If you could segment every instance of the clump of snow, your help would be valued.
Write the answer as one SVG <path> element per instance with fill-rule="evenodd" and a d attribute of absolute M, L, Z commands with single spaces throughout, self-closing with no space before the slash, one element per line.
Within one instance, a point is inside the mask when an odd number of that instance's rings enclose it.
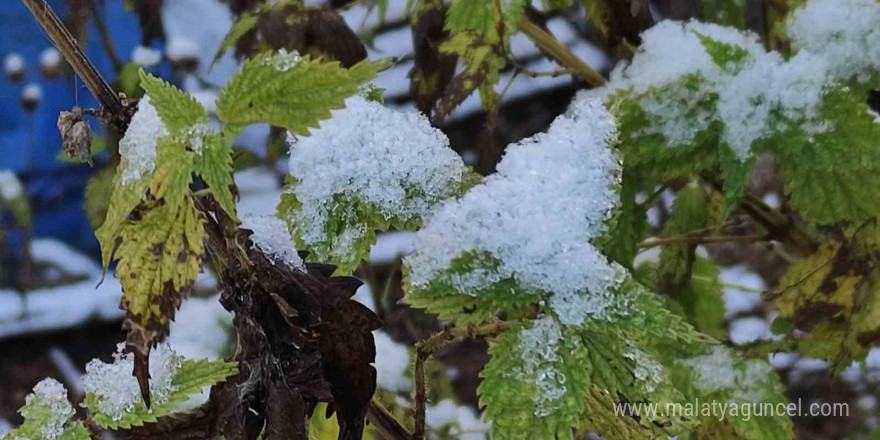
<path fill-rule="evenodd" d="M 54 47 L 48 47 L 40 53 L 39 59 L 42 68 L 51 70 L 58 68 L 61 63 L 62 59 L 60 54 L 58 50 Z"/>
<path fill-rule="evenodd" d="M 26 397 L 25 404 L 21 411 L 22 416 L 26 419 L 34 420 L 39 422 L 39 431 L 42 439 L 53 440 L 63 435 L 65 431 L 65 425 L 75 413 L 74 409 L 67 397 L 67 391 L 61 383 L 54 379 L 48 378 L 41 381 L 34 387 L 33 392 Z"/>
<path fill-rule="evenodd" d="M 133 62 L 147 68 L 153 67 L 161 61 L 162 56 L 161 51 L 151 48 L 139 45 L 133 49 L 131 57 Z"/>
<path fill-rule="evenodd" d="M 426 425 L 434 429 L 442 429 L 451 426 L 453 427 L 449 432 L 452 437 L 461 440 L 485 440 L 487 436 L 489 425 L 478 417 L 472 408 L 458 405 L 450 399 L 445 399 L 432 406 L 426 407 Z"/>
<path fill-rule="evenodd" d="M 707 354 L 687 359 L 682 363 L 693 370 L 695 374 L 695 387 L 706 393 L 721 391 L 729 392 L 736 399 L 748 402 L 759 402 L 766 399 L 764 390 L 774 386 L 772 381 L 776 378 L 775 373 L 768 363 L 757 360 L 744 361 L 744 367 L 741 362 L 736 361 L 730 349 L 720 346 L 712 346 Z"/>
<path fill-rule="evenodd" d="M 299 256 L 293 241 L 284 222 L 273 215 L 250 215 L 242 217 L 242 227 L 254 231 L 250 238 L 253 247 L 257 248 L 269 256 L 277 258 L 289 267 L 300 270 L 304 269 L 304 262 Z"/>
<path fill-rule="evenodd" d="M 834 75 L 843 80 L 847 80 L 854 77 L 860 81 L 866 81 L 880 70 L 880 54 L 876 49 L 880 41 L 880 5 L 874 0 L 811 0 L 804 6 L 793 11 L 788 30 L 794 48 L 801 53 L 807 52 L 823 58 Z"/>
<path fill-rule="evenodd" d="M 132 373 L 134 366 L 134 354 L 123 354 L 124 343 L 120 343 L 115 354 L 113 363 L 105 363 L 95 358 L 86 365 L 86 373 L 83 377 L 83 384 L 86 392 L 96 396 L 98 400 L 98 410 L 116 421 L 120 420 L 127 414 L 143 404 L 142 398 L 138 384 Z M 183 360 L 165 342 L 155 347 L 151 352 L 149 358 L 150 390 L 152 405 L 163 405 L 176 390 L 173 380 Z"/>
<path fill-rule="evenodd" d="M 346 101 L 346 107 L 332 112 L 333 117 L 323 121 L 308 137 L 291 138 L 289 168 L 290 174 L 297 183 L 289 190 L 302 205 L 288 221 L 294 229 L 294 234 L 307 245 L 325 242 L 327 223 L 334 219 L 345 223 L 334 243 L 329 243 L 333 255 L 343 257 L 351 255 L 353 246 L 370 233 L 363 224 L 358 224 L 355 203 L 365 204 L 389 221 L 394 218 L 410 221 L 422 218 L 440 200 L 454 195 L 468 171 L 459 156 L 450 148 L 448 139 L 420 113 L 395 111 L 356 95 Z"/>
<path fill-rule="evenodd" d="M 553 293 L 550 306 L 564 324 L 577 325 L 588 317 L 605 318 L 616 308 L 616 290 L 627 274 L 621 266 L 609 260 L 590 242 L 606 231 L 606 224 L 618 202 L 617 190 L 620 180 L 621 164 L 610 146 L 616 142 L 616 124 L 612 117 L 597 100 L 580 100 L 575 103 L 568 113 L 556 119 L 547 131 L 509 147 L 495 174 L 490 176 L 459 199 L 446 202 L 436 210 L 417 234 L 414 252 L 405 258 L 411 287 L 422 288 L 435 281 L 446 282 L 460 293 L 473 295 L 503 279 L 514 278 L 518 286 L 530 292 Z M 486 254 L 498 261 L 498 267 L 449 276 L 441 274 L 460 256 Z"/>
<path fill-rule="evenodd" d="M 0 198 L 7 203 L 20 197 L 23 193 L 23 189 L 20 181 L 13 171 L 9 170 L 0 170 Z"/>
<path fill-rule="evenodd" d="M 124 169 L 122 175 L 122 184 L 126 185 L 131 182 L 137 181 L 151 174 L 155 168 L 156 152 L 156 147 L 158 139 L 169 134 L 156 109 L 151 103 L 149 97 L 145 96 L 138 102 L 138 107 L 124 136 L 119 144 L 120 154 L 124 162 Z"/>
<path fill-rule="evenodd" d="M 20 54 L 16 53 L 10 53 L 4 57 L 3 66 L 4 64 L 4 70 L 7 75 L 18 75 L 22 74 L 25 66 L 24 60 Z"/>
<path fill-rule="evenodd" d="M 880 42 L 880 29 L 875 25 L 880 19 L 880 5 L 872 0 L 812 0 L 803 8 L 795 11 L 789 29 L 794 46 L 801 50 L 787 61 L 779 53 L 765 51 L 756 35 L 712 24 L 664 21 L 645 32 L 638 52 L 629 64 L 621 64 L 613 71 L 608 86 L 583 92 L 581 96 L 607 99 L 620 90 L 627 90 L 635 95 L 650 121 L 643 134 L 661 133 L 671 147 L 689 144 L 714 121 L 724 122 L 723 140 L 742 161 L 751 156 L 753 143 L 772 134 L 775 113 L 801 123 L 803 129 L 812 133 L 824 132 L 833 127 L 815 116 L 825 89 L 837 80 L 847 80 L 853 77 L 865 82 L 880 69 L 880 57 L 873 48 Z M 735 63 L 717 65 L 701 41 L 703 37 L 739 48 L 746 56 Z M 685 77 L 694 79 L 685 84 Z"/>
<path fill-rule="evenodd" d="M 264 65 L 270 66 L 274 68 L 279 72 L 286 72 L 292 68 L 297 66 L 303 59 L 297 51 L 288 52 L 284 49 L 280 49 L 278 53 L 274 55 L 262 59 L 261 62 Z"/>
<path fill-rule="evenodd" d="M 21 92 L 21 96 L 23 100 L 27 100 L 35 102 L 39 102 L 43 96 L 43 92 L 42 88 L 39 84 L 35 83 L 28 83 L 23 87 Z"/>
<path fill-rule="evenodd" d="M 200 50 L 199 44 L 195 41 L 185 36 L 175 36 L 174 38 L 170 38 L 167 45 L 166 50 L 169 59 L 173 62 L 177 62 L 187 60 L 198 59 Z"/>

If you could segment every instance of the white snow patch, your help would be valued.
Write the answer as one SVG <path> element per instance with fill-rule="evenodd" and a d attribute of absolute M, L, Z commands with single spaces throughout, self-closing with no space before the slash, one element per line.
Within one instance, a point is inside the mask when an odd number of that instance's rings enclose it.
<path fill-rule="evenodd" d="M 155 167 L 156 153 L 156 147 L 158 139 L 169 134 L 156 109 L 151 103 L 149 97 L 145 96 L 139 101 L 137 109 L 125 134 L 119 144 L 120 154 L 123 160 L 124 168 L 122 175 L 122 184 L 125 185 L 148 176 L 152 173 Z"/>
<path fill-rule="evenodd" d="M 250 215 L 242 217 L 242 227 L 254 231 L 250 238 L 254 247 L 259 249 L 269 256 L 278 258 L 289 267 L 300 270 L 304 270 L 304 264 L 302 259 L 298 255 L 295 245 L 287 228 L 284 222 L 276 217 L 271 215 L 266 215 L 260 216 Z"/>
<path fill-rule="evenodd" d="M 745 361 L 745 368 L 738 368 L 730 349 L 720 346 L 712 346 L 706 354 L 688 359 L 682 362 L 686 366 L 694 371 L 696 380 L 694 385 L 704 392 L 709 393 L 723 390 L 728 391 L 738 400 L 749 402 L 759 402 L 765 398 L 764 394 L 758 387 L 766 387 L 772 385 L 767 383 L 775 379 L 775 373 L 768 363 L 757 360 Z"/>
<path fill-rule="evenodd" d="M 198 43 L 192 39 L 184 36 L 176 36 L 169 39 L 166 49 L 166 53 L 169 59 L 174 62 L 193 59 L 198 60 L 199 58 L 200 48 Z"/>
<path fill-rule="evenodd" d="M 123 354 L 125 343 L 120 343 L 115 354 L 113 363 L 105 363 L 95 358 L 87 364 L 83 382 L 86 392 L 96 395 L 100 412 L 109 416 L 116 421 L 120 420 L 127 414 L 143 403 L 138 383 L 132 373 L 134 366 L 134 354 Z M 151 350 L 149 358 L 150 392 L 152 405 L 163 405 L 176 390 L 172 382 L 182 362 L 181 357 L 164 342 Z"/>
<path fill-rule="evenodd" d="M 65 426 L 75 412 L 73 407 L 67 397 L 67 391 L 61 383 L 54 379 L 48 378 L 39 382 L 34 388 L 32 393 L 26 396 L 25 405 L 20 412 L 25 419 L 37 420 L 41 422 L 38 429 L 42 439 L 53 440 L 62 436 L 65 430 Z"/>
<path fill-rule="evenodd" d="M 450 435 L 454 438 L 462 440 L 485 440 L 489 429 L 489 425 L 480 419 L 472 408 L 458 405 L 450 399 L 443 399 L 435 405 L 426 408 L 426 424 L 433 429 L 442 429 L 449 426 L 453 427 L 450 431 Z"/>
<path fill-rule="evenodd" d="M 162 54 L 159 50 L 139 45 L 133 49 L 131 57 L 133 62 L 147 68 L 153 67 L 161 62 Z"/>
<path fill-rule="evenodd" d="M 730 285 L 740 286 L 750 290 L 744 291 L 736 287 L 724 287 L 724 297 L 726 309 L 726 316 L 729 317 L 737 314 L 754 310 L 761 302 L 761 294 L 757 292 L 766 288 L 764 280 L 757 274 L 748 270 L 746 266 L 742 265 L 729 267 L 720 269 L 719 277 L 722 283 Z"/>
<path fill-rule="evenodd" d="M 527 383 L 535 383 L 538 392 L 533 397 L 535 408 L 534 414 L 538 417 L 544 417 L 554 412 L 560 408 L 560 401 L 567 391 L 565 384 L 567 379 L 564 373 L 558 370 L 554 364 L 560 361 L 558 344 L 562 337 L 560 326 L 551 316 L 545 316 L 533 321 L 532 327 L 521 331 L 519 342 L 519 349 L 523 363 L 517 366 L 513 373 L 516 378 Z"/>
<path fill-rule="evenodd" d="M 407 376 L 410 366 L 409 352 L 405 345 L 395 342 L 387 333 L 380 331 L 373 331 L 376 348 L 376 357 L 377 361 L 375 365 L 377 373 L 377 386 L 390 392 L 395 393 L 405 393 L 411 391 L 412 387 L 412 380 Z"/>
<path fill-rule="evenodd" d="M 555 120 L 547 131 L 509 147 L 495 174 L 490 176 L 459 199 L 447 201 L 437 209 L 417 235 L 413 253 L 403 260 L 410 271 L 410 286 L 423 287 L 434 281 L 457 258 L 463 255 L 488 253 L 499 262 L 497 269 L 457 274 L 444 280 L 460 293 L 473 295 L 476 290 L 488 288 L 501 279 L 515 277 L 518 285 L 530 292 L 553 292 L 550 306 L 564 324 L 579 324 L 588 317 L 606 317 L 616 306 L 615 290 L 626 276 L 625 270 L 602 255 L 590 242 L 605 231 L 607 221 L 618 201 L 616 188 L 620 181 L 621 164 L 610 146 L 616 138 L 615 121 L 599 102 L 583 100 L 575 103 L 569 112 Z"/>
<path fill-rule="evenodd" d="M 730 323 L 730 340 L 737 345 L 743 345 L 764 339 L 768 339 L 772 336 L 769 330 L 769 325 L 763 318 L 751 316 L 735 320 Z"/>

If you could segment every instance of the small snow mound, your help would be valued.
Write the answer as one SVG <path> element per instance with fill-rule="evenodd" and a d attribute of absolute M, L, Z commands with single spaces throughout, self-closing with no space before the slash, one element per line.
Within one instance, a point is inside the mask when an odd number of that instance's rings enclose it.
<path fill-rule="evenodd" d="M 33 101 L 37 102 L 41 100 L 43 96 L 43 89 L 39 84 L 35 83 L 29 83 L 22 88 L 21 95 L 22 99 Z"/>
<path fill-rule="evenodd" d="M 346 228 L 331 246 L 334 255 L 344 257 L 352 254 L 353 249 L 369 232 L 353 221 L 358 218 L 357 205 L 364 204 L 373 209 L 387 221 L 393 216 L 404 221 L 421 218 L 440 200 L 452 196 L 468 171 L 461 159 L 449 146 L 449 141 L 441 131 L 431 126 L 426 117 L 418 113 L 395 111 L 356 95 L 346 101 L 346 107 L 332 112 L 333 117 L 324 121 L 306 137 L 291 138 L 289 172 L 297 181 L 290 191 L 302 205 L 289 221 L 299 239 L 308 244 L 321 243 L 326 240 L 325 225 L 332 218 L 350 222 Z"/>
<path fill-rule="evenodd" d="M 4 64 L 4 70 L 7 75 L 17 75 L 22 73 L 25 65 L 24 60 L 20 54 L 16 53 L 10 53 L 4 57 L 3 66 Z"/>
<path fill-rule="evenodd" d="M 124 164 L 124 169 L 122 175 L 122 184 L 125 185 L 148 176 L 152 173 L 155 167 L 156 155 L 156 148 L 158 139 L 169 134 L 156 109 L 151 103 L 149 97 L 146 96 L 139 101 L 137 110 L 132 119 L 128 129 L 119 144 L 119 148 Z"/>
<path fill-rule="evenodd" d="M 67 391 L 61 383 L 54 379 L 48 378 L 41 381 L 34 387 L 33 392 L 26 397 L 26 403 L 21 413 L 24 418 L 38 420 L 42 423 L 39 430 L 42 439 L 53 440 L 60 437 L 65 432 L 65 425 L 75 413 L 74 409 L 67 397 Z"/>
<path fill-rule="evenodd" d="M 293 241 L 284 222 L 276 217 L 271 215 L 251 215 L 242 217 L 242 227 L 254 231 L 250 239 L 254 247 L 264 252 L 269 256 L 277 258 L 293 269 L 304 270 L 304 265 L 303 261 L 299 256 Z"/>
<path fill-rule="evenodd" d="M 143 403 L 138 383 L 132 373 L 134 366 L 134 354 L 123 354 L 124 343 L 120 343 L 115 354 L 113 363 L 105 363 L 95 358 L 87 364 L 83 382 L 85 391 L 97 397 L 99 411 L 117 421 Z M 165 342 L 155 347 L 151 352 L 149 358 L 150 392 L 152 405 L 163 405 L 176 390 L 173 380 L 183 360 Z"/>
<path fill-rule="evenodd" d="M 459 293 L 473 295 L 503 279 L 515 278 L 518 286 L 530 292 L 553 292 L 550 306 L 564 324 L 577 325 L 588 317 L 607 317 L 616 306 L 615 292 L 626 276 L 625 269 L 607 259 L 590 241 L 603 234 L 618 202 L 617 189 L 620 183 L 621 165 L 611 146 L 617 141 L 616 121 L 597 100 L 577 100 L 568 112 L 554 121 L 548 130 L 509 147 L 495 174 L 490 176 L 459 199 L 447 201 L 435 211 L 417 235 L 413 252 L 404 261 L 410 272 L 410 285 L 420 289 L 435 281 L 447 282 Z M 499 263 L 492 273 L 488 270 L 470 271 L 464 274 L 442 275 L 455 260 L 464 256 L 488 254 Z"/>
<path fill-rule="evenodd" d="M 41 66 L 45 69 L 54 69 L 58 67 L 61 63 L 62 59 L 60 54 L 58 50 L 54 47 L 48 47 L 42 51 L 39 58 Z"/>
<path fill-rule="evenodd" d="M 194 59 L 197 60 L 200 52 L 200 48 L 197 42 L 189 38 L 181 36 L 176 36 L 168 41 L 166 52 L 170 61 L 177 62 Z"/>

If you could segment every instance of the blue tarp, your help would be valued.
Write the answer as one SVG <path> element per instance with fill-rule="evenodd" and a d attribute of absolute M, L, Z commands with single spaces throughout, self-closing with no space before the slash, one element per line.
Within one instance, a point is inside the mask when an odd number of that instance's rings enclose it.
<path fill-rule="evenodd" d="M 56 123 L 59 112 L 75 105 L 85 108 L 96 108 L 97 104 L 80 82 L 70 75 L 49 80 L 41 74 L 40 54 L 52 45 L 23 4 L 16 0 L 8 0 L 0 10 L 0 59 L 13 52 L 23 57 L 25 74 L 21 82 L 14 82 L 4 75 L 0 80 L 0 168 L 13 170 L 23 182 L 30 197 L 34 214 L 33 232 L 35 237 L 55 237 L 91 254 L 97 251 L 97 243 L 82 207 L 85 182 L 93 171 L 86 165 L 76 165 L 55 160 L 62 146 Z M 120 58 L 127 61 L 134 47 L 140 43 L 141 35 L 136 16 L 129 11 L 124 11 L 123 0 L 96 1 L 103 10 L 104 20 Z M 111 63 L 92 21 L 85 52 L 109 81 L 116 77 Z M 20 105 L 20 97 L 23 86 L 30 83 L 40 84 L 43 92 L 42 100 L 33 112 L 26 112 Z M 63 18 L 67 13 L 65 0 L 50 0 L 51 7 Z"/>

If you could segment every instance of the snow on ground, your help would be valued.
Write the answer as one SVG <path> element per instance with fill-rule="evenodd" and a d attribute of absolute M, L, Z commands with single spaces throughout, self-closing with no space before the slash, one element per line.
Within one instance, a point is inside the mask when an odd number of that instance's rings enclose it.
<path fill-rule="evenodd" d="M 760 293 L 751 290 L 762 290 L 767 288 L 762 278 L 757 274 L 748 270 L 744 265 L 731 266 L 733 267 L 720 268 L 720 281 L 728 285 L 724 290 L 724 298 L 728 317 L 741 313 L 752 311 L 761 303 L 761 297 Z M 730 286 L 739 286 L 744 287 L 750 290 L 746 291 Z"/>
<path fill-rule="evenodd" d="M 484 440 L 487 436 L 489 425 L 478 417 L 475 411 L 470 407 L 458 405 L 450 399 L 445 399 L 435 404 L 426 408 L 426 423 L 430 428 L 437 429 L 441 429 L 448 426 L 453 426 L 450 432 L 453 438 L 464 440 Z"/>

